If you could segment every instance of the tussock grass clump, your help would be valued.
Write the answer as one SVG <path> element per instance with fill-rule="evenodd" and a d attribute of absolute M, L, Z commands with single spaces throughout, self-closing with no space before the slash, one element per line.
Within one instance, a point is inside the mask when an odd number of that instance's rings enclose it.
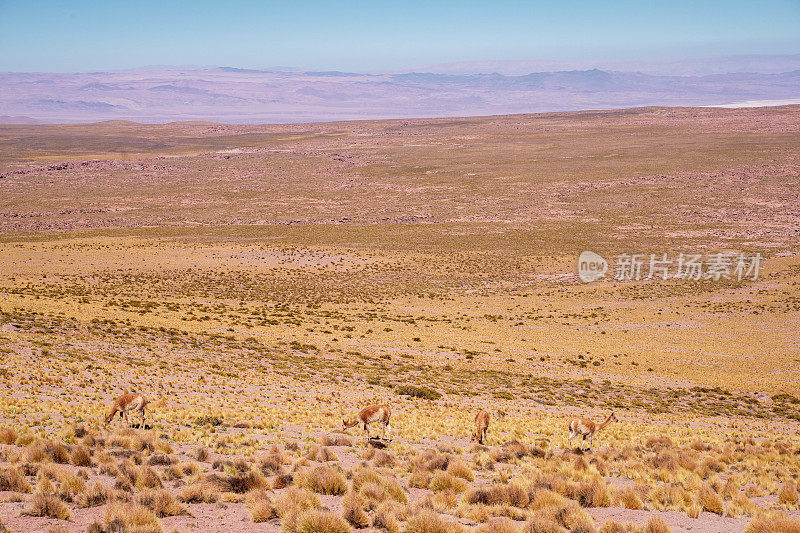
<path fill-rule="evenodd" d="M 596 478 L 587 482 L 580 482 L 573 486 L 569 493 L 570 498 L 577 500 L 582 507 L 607 507 L 611 505 L 611 496 L 606 483 L 602 478 Z"/>
<path fill-rule="evenodd" d="M 207 462 L 210 456 L 209 450 L 205 447 L 198 447 L 195 453 L 195 457 L 197 461 L 202 462 Z"/>
<path fill-rule="evenodd" d="M 301 514 L 297 519 L 294 528 L 297 533 L 350 533 L 352 529 L 346 520 L 339 515 L 331 511 L 319 509 L 309 509 Z"/>
<path fill-rule="evenodd" d="M 450 490 L 456 493 L 462 493 L 467 489 L 468 485 L 466 481 L 447 472 L 441 471 L 437 471 L 430 480 L 429 489 L 435 492 Z"/>
<path fill-rule="evenodd" d="M 614 505 L 626 508 L 626 509 L 639 510 L 643 509 L 643 502 L 637 493 L 633 488 L 627 487 L 628 488 L 618 489 L 612 492 L 612 499 Z"/>
<path fill-rule="evenodd" d="M 298 514 L 306 510 L 320 506 L 319 497 L 314 493 L 302 488 L 291 487 L 278 495 L 275 500 L 275 509 L 279 517 L 284 518 L 292 514 Z"/>
<path fill-rule="evenodd" d="M 342 516 L 349 523 L 356 528 L 367 528 L 370 524 L 370 520 L 364 510 L 366 503 L 357 493 L 349 492 L 342 500 Z"/>
<path fill-rule="evenodd" d="M 104 517 L 106 525 L 106 531 L 123 531 L 127 533 L 163 533 L 163 528 L 161 523 L 156 515 L 146 507 L 135 503 L 119 502 L 115 502 L 108 505 L 106 508 Z"/>
<path fill-rule="evenodd" d="M 84 508 L 99 506 L 105 504 L 108 500 L 108 492 L 102 484 L 96 481 L 89 489 L 81 494 L 78 499 L 78 506 Z"/>
<path fill-rule="evenodd" d="M 7 491 L 29 493 L 31 492 L 31 486 L 19 470 L 12 467 L 0 467 L 0 491 Z"/>
<path fill-rule="evenodd" d="M 70 455 L 70 463 L 76 466 L 86 467 L 91 466 L 91 455 L 89 449 L 85 446 L 79 445 L 74 447 Z"/>
<path fill-rule="evenodd" d="M 247 493 L 245 502 L 250 511 L 253 522 L 259 523 L 268 521 L 278 516 L 273 502 L 266 490 L 260 489 Z"/>
<path fill-rule="evenodd" d="M 447 468 L 447 472 L 452 475 L 456 477 L 464 479 L 470 482 L 474 481 L 474 474 L 472 470 L 466 462 L 460 459 L 456 459 L 451 461 Z"/>
<path fill-rule="evenodd" d="M 469 504 L 498 505 L 506 505 L 514 507 L 523 508 L 527 507 L 530 502 L 530 498 L 526 490 L 519 486 L 514 484 L 500 484 L 487 487 L 483 487 L 475 488 L 465 495 L 465 499 Z"/>
<path fill-rule="evenodd" d="M 71 520 L 71 512 L 67 506 L 59 497 L 54 494 L 37 493 L 34 494 L 29 507 L 23 511 L 22 515 L 38 517 L 47 517 L 62 520 Z"/>
<path fill-rule="evenodd" d="M 17 431 L 12 428 L 2 428 L 0 431 L 0 443 L 8 445 L 14 445 L 19 437 Z"/>
<path fill-rule="evenodd" d="M 283 465 L 286 461 L 285 456 L 279 451 L 274 451 L 265 456 L 260 457 L 258 465 L 260 470 L 266 475 L 282 473 L 283 469 Z"/>
<path fill-rule="evenodd" d="M 325 465 L 320 465 L 311 469 L 302 471 L 298 477 L 298 484 L 303 487 L 319 494 L 332 495 L 340 495 L 346 493 L 348 488 L 348 483 L 346 477 L 339 469 Z"/>
<path fill-rule="evenodd" d="M 744 533 L 800 533 L 800 520 L 792 519 L 781 513 L 765 513 L 748 523 Z"/>
<path fill-rule="evenodd" d="M 645 525 L 642 531 L 644 533 L 671 533 L 671 530 L 667 524 L 661 518 L 657 517 L 652 517 Z"/>
<path fill-rule="evenodd" d="M 269 483 L 260 472 L 250 470 L 245 472 L 238 472 L 228 475 L 220 475 L 212 473 L 206 479 L 207 482 L 217 487 L 220 492 L 231 492 L 241 494 L 257 489 L 269 487 Z"/>
<path fill-rule="evenodd" d="M 215 484 L 204 481 L 185 486 L 178 495 L 178 501 L 185 503 L 216 503 L 220 497 L 220 490 Z"/>
<path fill-rule="evenodd" d="M 134 472 L 134 481 L 133 483 L 136 488 L 140 490 L 155 488 L 163 488 L 163 484 L 157 472 L 151 468 L 143 465 L 137 468 Z"/>
<path fill-rule="evenodd" d="M 62 444 L 54 442 L 50 440 L 38 440 L 33 442 L 26 447 L 26 457 L 29 462 L 39 463 L 49 461 L 60 464 L 65 464 L 69 463 L 70 455 L 68 449 Z"/>
<path fill-rule="evenodd" d="M 478 526 L 475 530 L 476 533 L 520 533 L 521 529 L 514 521 L 507 517 L 495 517 Z"/>
<path fill-rule="evenodd" d="M 787 481 L 782 486 L 778 494 L 778 503 L 789 508 L 793 509 L 797 507 L 799 498 L 797 485 L 791 481 Z"/>
<path fill-rule="evenodd" d="M 138 494 L 136 499 L 137 503 L 148 508 L 158 517 L 162 518 L 168 516 L 186 515 L 190 514 L 186 508 L 177 503 L 172 495 L 164 489 L 150 489 L 142 492 Z"/>
<path fill-rule="evenodd" d="M 722 499 L 716 491 L 712 487 L 705 483 L 698 494 L 697 502 L 700 507 L 705 511 L 720 515 L 724 514 L 724 504 Z"/>
<path fill-rule="evenodd" d="M 309 448 L 309 451 L 306 456 L 310 460 L 319 462 L 338 461 L 339 459 L 335 452 L 327 447 L 314 444 Z"/>
<path fill-rule="evenodd" d="M 433 401 L 440 399 L 443 395 L 432 388 L 424 386 L 403 385 L 396 387 L 395 392 L 399 395 L 403 395 Z"/>
<path fill-rule="evenodd" d="M 400 528 L 396 513 L 395 506 L 387 502 L 381 505 L 376 511 L 372 521 L 372 525 L 373 529 L 390 533 L 398 533 Z"/>
<path fill-rule="evenodd" d="M 426 452 L 416 455 L 412 460 L 412 465 L 416 468 L 430 472 L 437 470 L 446 470 L 452 457 L 448 454 L 439 454 L 438 452 L 431 450 L 427 450 Z"/>
<path fill-rule="evenodd" d="M 326 435 L 321 438 L 320 443 L 324 446 L 337 446 L 352 447 L 352 440 L 346 436 L 342 435 Z"/>
<path fill-rule="evenodd" d="M 454 521 L 447 520 L 435 512 L 429 509 L 425 509 L 410 518 L 406 524 L 405 533 L 463 533 L 464 529 L 462 525 Z"/>
<path fill-rule="evenodd" d="M 386 467 L 390 468 L 396 465 L 396 460 L 395 456 L 387 452 L 380 450 L 376 450 L 373 456 L 372 460 L 374 466 L 379 467 Z"/>
<path fill-rule="evenodd" d="M 177 458 L 171 456 L 166 454 L 154 454 L 147 460 L 147 465 L 154 466 L 168 466 L 173 464 L 177 462 Z"/>

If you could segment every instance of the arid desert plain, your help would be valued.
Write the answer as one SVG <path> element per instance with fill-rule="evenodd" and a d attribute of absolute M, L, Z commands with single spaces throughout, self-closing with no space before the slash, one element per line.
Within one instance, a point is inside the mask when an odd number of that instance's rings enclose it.
<path fill-rule="evenodd" d="M 146 125 L 118 121 L 83 125 L 0 125 L 0 531 L 92 532 L 225 531 L 444 533 L 800 532 L 800 105 L 768 108 L 657 108 L 455 119 L 426 119 L 253 126 L 192 122 Z M 759 276 L 688 279 L 604 279 L 584 284 L 577 276 L 578 255 L 586 249 L 605 257 L 728 253 L 762 257 Z M 374 403 L 391 409 L 391 440 L 369 446 L 358 426 L 343 431 L 343 420 Z M 145 425 L 135 415 L 103 423 L 112 401 L 126 391 L 147 397 Z M 571 418 L 605 421 L 613 411 L 615 418 L 595 434 L 590 451 L 568 441 Z M 471 442 L 475 415 L 484 408 L 491 418 L 485 443 Z"/>

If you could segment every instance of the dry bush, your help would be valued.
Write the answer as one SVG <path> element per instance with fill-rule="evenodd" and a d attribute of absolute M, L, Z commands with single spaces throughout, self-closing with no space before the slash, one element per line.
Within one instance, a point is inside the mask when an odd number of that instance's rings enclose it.
<path fill-rule="evenodd" d="M 275 508 L 279 517 L 283 518 L 293 514 L 298 514 L 306 510 L 320 506 L 319 497 L 314 493 L 304 489 L 291 487 L 278 495 L 275 500 Z"/>
<path fill-rule="evenodd" d="M 553 507 L 565 507 L 569 502 L 569 500 L 560 494 L 546 488 L 534 488 L 529 496 L 529 508 L 533 510 L 538 510 Z"/>
<path fill-rule="evenodd" d="M 0 491 L 7 491 L 29 493 L 31 492 L 31 486 L 19 470 L 12 467 L 0 467 Z"/>
<path fill-rule="evenodd" d="M 476 533 L 520 533 L 521 529 L 514 521 L 506 517 L 495 517 L 484 523 L 478 526 L 475 530 Z"/>
<path fill-rule="evenodd" d="M 580 482 L 572 486 L 569 495 L 571 499 L 577 500 L 582 507 L 607 507 L 611 505 L 611 496 L 606 483 L 602 478 L 596 478 L 587 482 Z"/>
<path fill-rule="evenodd" d="M 634 510 L 641 510 L 643 507 L 643 503 L 636 491 L 633 488 L 627 487 L 622 489 L 617 489 L 612 492 L 612 501 L 618 506 Z"/>
<path fill-rule="evenodd" d="M 674 443 L 670 437 L 663 435 L 658 436 L 652 436 L 648 437 L 645 443 L 645 446 L 652 449 L 672 448 L 675 446 Z"/>
<path fill-rule="evenodd" d="M 152 489 L 141 492 L 137 495 L 136 502 L 141 505 L 146 507 L 152 511 L 157 517 L 162 518 L 168 516 L 186 515 L 190 514 L 186 508 L 177 503 L 172 495 L 164 489 Z"/>
<path fill-rule="evenodd" d="M 294 480 L 294 476 L 291 474 L 279 474 L 274 477 L 272 483 L 272 488 L 278 490 L 286 487 L 292 484 Z"/>
<path fill-rule="evenodd" d="M 428 488 L 435 492 L 450 490 L 456 493 L 462 493 L 467 489 L 468 485 L 466 481 L 451 474 L 444 471 L 437 471 L 435 473 L 430 481 Z"/>
<path fill-rule="evenodd" d="M 786 481 L 782 486 L 778 494 L 778 503 L 792 509 L 796 508 L 798 504 L 798 489 L 794 482 L 790 481 Z"/>
<path fill-rule="evenodd" d="M 474 473 L 466 462 L 460 459 L 456 459 L 451 461 L 447 468 L 447 472 L 452 475 L 456 477 L 464 479 L 470 482 L 474 481 Z"/>
<path fill-rule="evenodd" d="M 178 459 L 169 455 L 165 454 L 154 454 L 148 459 L 147 464 L 151 466 L 169 466 L 177 462 Z"/>
<path fill-rule="evenodd" d="M 86 467 L 91 466 L 91 457 L 88 447 L 81 445 L 79 445 L 74 447 L 70 455 L 70 461 L 73 465 L 78 466 Z"/>
<path fill-rule="evenodd" d="M 320 443 L 324 446 L 339 446 L 352 447 L 352 440 L 346 436 L 342 435 L 334 435 L 332 436 L 326 435 L 322 437 Z"/>
<path fill-rule="evenodd" d="M 660 510 L 673 510 L 680 511 L 688 509 L 693 505 L 697 505 L 701 508 L 695 500 L 690 492 L 678 485 L 671 485 L 661 484 L 651 489 L 647 496 L 647 500 L 653 503 L 653 508 Z"/>
<path fill-rule="evenodd" d="M 206 481 L 202 481 L 185 487 L 181 490 L 178 496 L 178 500 L 184 503 L 215 503 L 219 500 L 220 494 L 220 489 L 214 484 Z"/>
<path fill-rule="evenodd" d="M 657 517 L 652 517 L 646 524 L 643 529 L 641 533 L 671 533 L 671 529 L 669 527 L 661 518 Z"/>
<path fill-rule="evenodd" d="M 385 467 L 392 468 L 396 463 L 396 458 L 391 454 L 381 450 L 376 450 L 373 456 L 372 460 L 374 466 L 379 467 Z"/>
<path fill-rule="evenodd" d="M 414 469 L 411 474 L 409 478 L 409 485 L 410 487 L 426 489 L 429 485 L 430 481 L 432 477 L 432 473 L 426 470 Z"/>
<path fill-rule="evenodd" d="M 465 530 L 462 525 L 454 521 L 447 520 L 432 510 L 426 509 L 413 516 L 407 521 L 405 531 L 407 533 L 461 533 Z"/>
<path fill-rule="evenodd" d="M 269 483 L 260 472 L 249 470 L 245 472 L 239 472 L 229 475 L 220 475 L 212 473 L 206 479 L 207 482 L 217 487 L 220 492 L 231 492 L 239 494 L 243 494 L 252 490 L 264 488 L 269 488 Z"/>
<path fill-rule="evenodd" d="M 403 488 L 395 478 L 388 476 L 381 476 L 378 472 L 367 467 L 360 467 L 354 474 L 352 482 L 354 491 L 365 498 L 370 509 L 374 509 L 381 503 L 390 499 L 402 504 L 407 503 L 408 499 L 406 494 Z"/>
<path fill-rule="evenodd" d="M 60 464 L 65 464 L 69 463 L 70 456 L 67 448 L 62 444 L 54 442 L 50 440 L 38 440 L 33 442 L 26 447 L 26 459 L 30 462 L 39 463 L 49 461 Z"/>
<path fill-rule="evenodd" d="M 607 520 L 601 527 L 598 531 L 601 533 L 641 533 L 641 529 L 634 524 L 630 523 L 621 524 L 612 520 Z"/>
<path fill-rule="evenodd" d="M 210 454 L 209 450 L 205 447 L 199 447 L 196 449 L 195 456 L 196 460 L 200 462 L 207 462 L 208 458 L 209 458 Z"/>
<path fill-rule="evenodd" d="M 451 455 L 443 455 L 432 450 L 428 450 L 414 457 L 411 464 L 418 469 L 425 470 L 430 472 L 436 470 L 445 470 L 448 466 L 451 459 Z"/>
<path fill-rule="evenodd" d="M 336 455 L 334 451 L 325 446 L 320 446 L 316 444 L 312 444 L 306 456 L 310 460 L 319 462 L 338 461 L 339 459 L 337 455 Z"/>
<path fill-rule="evenodd" d="M 744 533 L 800 533 L 800 520 L 792 519 L 781 513 L 765 513 L 748 523 Z"/>
<path fill-rule="evenodd" d="M 14 445 L 19 437 L 17 431 L 12 428 L 4 428 L 0 430 L 0 443 L 8 445 Z"/>
<path fill-rule="evenodd" d="M 349 492 L 342 500 L 342 515 L 344 519 L 354 527 L 359 529 L 368 527 L 371 524 L 369 518 L 364 510 L 366 503 L 357 493 Z"/>
<path fill-rule="evenodd" d="M 71 520 L 71 515 L 70 510 L 64 502 L 57 496 L 53 494 L 36 493 L 34 494 L 29 507 L 23 511 L 23 515 L 38 517 L 46 517 L 64 520 Z"/>
<path fill-rule="evenodd" d="M 319 509 L 309 509 L 301 514 L 296 521 L 294 530 L 298 533 L 349 533 L 352 529 L 346 520 L 339 515 L 331 511 Z"/>
<path fill-rule="evenodd" d="M 266 490 L 260 489 L 247 493 L 245 502 L 251 513 L 252 520 L 256 523 L 265 522 L 277 517 L 278 515 L 272 500 Z"/>
<path fill-rule="evenodd" d="M 523 528 L 523 533 L 570 533 L 567 529 L 555 521 L 545 516 L 538 514 L 534 514 L 525 524 Z"/>
<path fill-rule="evenodd" d="M 134 474 L 134 481 L 133 483 L 136 488 L 140 490 L 154 488 L 163 488 L 163 484 L 157 472 L 148 466 L 143 465 L 135 469 Z"/>
<path fill-rule="evenodd" d="M 566 500 L 564 504 L 550 505 L 542 505 L 533 511 L 533 515 L 525 527 L 526 533 L 536 531 L 563 531 L 592 533 L 596 531 L 591 516 L 574 501 Z M 558 497 L 558 495 L 544 495 L 540 504 Z"/>
<path fill-rule="evenodd" d="M 162 533 L 163 529 L 161 523 L 156 515 L 147 508 L 141 505 L 130 503 L 115 502 L 108 505 L 105 511 L 104 518 L 106 525 L 106 531 L 111 532 L 115 532 L 124 531 L 124 533 Z"/>
<path fill-rule="evenodd" d="M 372 520 L 372 528 L 379 531 L 385 531 L 389 533 L 398 533 L 400 528 L 396 513 L 394 506 L 387 502 L 379 506 Z"/>
<path fill-rule="evenodd" d="M 523 508 L 527 507 L 530 502 L 530 498 L 527 492 L 520 486 L 513 484 L 505 484 L 486 487 L 473 488 L 464 498 L 466 502 L 473 505 L 477 504 L 488 505 L 506 505 L 514 507 Z"/>
<path fill-rule="evenodd" d="M 698 494 L 697 504 L 705 511 L 721 515 L 724 513 L 724 506 L 722 498 L 719 495 L 712 487 L 705 483 Z"/>
<path fill-rule="evenodd" d="M 90 489 L 81 494 L 78 499 L 78 506 L 83 508 L 99 506 L 105 504 L 108 500 L 108 492 L 102 484 L 98 482 L 95 482 Z"/>
<path fill-rule="evenodd" d="M 346 477 L 339 469 L 325 465 L 320 465 L 313 468 L 302 471 L 298 476 L 297 480 L 299 485 L 316 493 L 327 495 L 341 495 L 348 491 L 348 483 Z"/>
<path fill-rule="evenodd" d="M 279 474 L 283 472 L 283 465 L 285 461 L 284 455 L 278 452 L 276 453 L 272 453 L 260 459 L 259 464 L 259 469 L 266 475 Z"/>

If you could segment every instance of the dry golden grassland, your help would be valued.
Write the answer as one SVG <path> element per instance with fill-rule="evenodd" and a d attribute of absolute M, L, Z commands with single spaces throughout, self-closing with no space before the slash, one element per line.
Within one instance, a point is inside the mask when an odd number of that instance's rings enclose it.
<path fill-rule="evenodd" d="M 249 127 L 194 123 L 151 126 L 117 123 L 70 126 L 0 126 L 0 525 L 12 531 L 219 531 L 346 532 L 355 529 L 396 532 L 532 532 L 800 531 L 798 492 L 800 465 L 800 255 L 799 161 L 800 107 L 756 110 L 658 109 L 482 118 Z M 741 251 L 765 256 L 758 281 L 577 281 L 576 256 L 586 248 L 603 254 Z M 393 439 L 386 450 L 367 447 L 358 429 L 342 432 L 342 419 L 370 403 L 390 404 Z M 149 397 L 146 427 L 101 426 L 112 398 L 127 390 Z M 596 436 L 591 452 L 567 446 L 567 422 L 578 414 L 599 421 L 612 411 L 619 417 Z M 493 416 L 485 447 L 470 442 L 474 415 L 483 407 Z"/>

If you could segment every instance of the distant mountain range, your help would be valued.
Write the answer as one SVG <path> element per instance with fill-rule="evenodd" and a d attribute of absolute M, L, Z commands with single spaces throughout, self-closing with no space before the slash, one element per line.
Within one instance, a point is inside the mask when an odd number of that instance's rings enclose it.
<path fill-rule="evenodd" d="M 165 122 L 183 120 L 205 120 L 236 123 L 278 123 L 387 118 L 460 116 L 651 106 L 689 106 L 731 104 L 743 101 L 800 101 L 800 56 L 779 56 L 766 71 L 781 65 L 798 67 L 787 72 L 741 72 L 698 75 L 665 75 L 615 70 L 562 70 L 515 74 L 478 72 L 476 64 L 433 68 L 418 72 L 370 74 L 329 71 L 256 70 L 227 67 L 159 67 L 126 71 L 59 74 L 51 73 L 0 73 L 0 113 L 5 123 L 15 118 L 22 122 L 84 122 L 119 119 L 147 122 Z M 476 72 L 457 72 L 471 67 Z"/>

